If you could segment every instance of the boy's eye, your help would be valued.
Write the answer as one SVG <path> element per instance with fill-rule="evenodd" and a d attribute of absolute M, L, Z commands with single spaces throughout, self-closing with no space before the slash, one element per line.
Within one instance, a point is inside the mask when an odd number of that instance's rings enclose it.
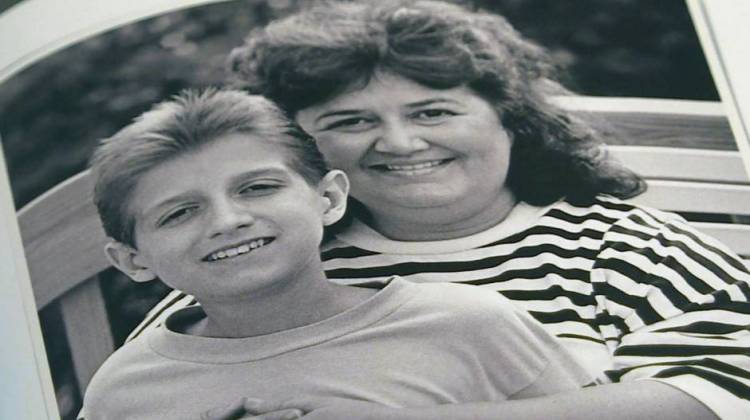
<path fill-rule="evenodd" d="M 262 195 L 270 193 L 275 191 L 279 189 L 282 185 L 276 182 L 257 182 L 249 184 L 243 186 L 238 189 L 238 193 L 241 195 Z"/>
<path fill-rule="evenodd" d="M 161 227 L 174 225 L 188 219 L 198 208 L 194 206 L 190 206 L 188 207 L 184 207 L 178 208 L 170 212 L 165 215 L 157 222 L 157 226 Z"/>
<path fill-rule="evenodd" d="M 454 116 L 459 114 L 452 111 L 445 109 L 427 109 L 414 112 L 411 116 L 412 118 L 421 122 L 428 123 L 437 123 L 441 122 L 450 117 Z"/>
<path fill-rule="evenodd" d="M 363 117 L 352 117 L 334 121 L 326 125 L 323 129 L 326 130 L 336 130 L 350 132 L 357 132 L 364 131 L 370 128 L 374 125 L 374 121 L 371 119 Z"/>

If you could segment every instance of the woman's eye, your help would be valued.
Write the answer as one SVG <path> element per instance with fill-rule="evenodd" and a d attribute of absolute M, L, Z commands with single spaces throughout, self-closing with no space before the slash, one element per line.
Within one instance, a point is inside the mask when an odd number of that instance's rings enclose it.
<path fill-rule="evenodd" d="M 159 227 L 173 225 L 181 222 L 189 218 L 197 209 L 196 207 L 184 207 L 175 210 L 169 213 L 160 219 L 157 223 Z"/>
<path fill-rule="evenodd" d="M 425 110 L 421 110 L 412 114 L 412 118 L 420 121 L 429 122 L 437 122 L 442 121 L 447 118 L 457 115 L 455 112 L 449 110 L 443 109 L 427 109 Z"/>
<path fill-rule="evenodd" d="M 371 127 L 373 123 L 370 119 L 359 117 L 354 117 L 338 120 L 333 122 L 324 127 L 324 130 L 337 130 L 362 131 L 367 129 Z"/>

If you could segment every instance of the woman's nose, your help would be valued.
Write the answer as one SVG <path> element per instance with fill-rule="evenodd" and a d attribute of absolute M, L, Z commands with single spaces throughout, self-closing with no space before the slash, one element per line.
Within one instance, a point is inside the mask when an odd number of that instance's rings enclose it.
<path fill-rule="evenodd" d="M 384 153 L 406 155 L 429 148 L 429 143 L 415 133 L 400 124 L 389 124 L 380 135 L 376 141 L 374 149 L 379 152 Z"/>
<path fill-rule="evenodd" d="M 251 210 L 245 205 L 235 200 L 224 200 L 214 205 L 213 220 L 211 223 L 211 229 L 210 236 L 215 237 L 220 235 L 229 234 L 250 226 L 255 222 L 255 218 Z"/>

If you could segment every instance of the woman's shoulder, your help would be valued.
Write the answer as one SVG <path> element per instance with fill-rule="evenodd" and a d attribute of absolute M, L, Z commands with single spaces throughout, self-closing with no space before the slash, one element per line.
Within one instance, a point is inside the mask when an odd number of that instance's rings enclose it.
<path fill-rule="evenodd" d="M 675 222 L 684 223 L 684 219 L 679 214 L 664 211 L 607 195 L 600 195 L 590 199 L 582 200 L 564 199 L 559 201 L 549 209 L 545 216 L 561 218 L 574 218 L 579 221 L 583 219 L 596 219 L 611 225 L 622 223 L 629 220 L 648 218 L 652 224 L 663 224 Z"/>
<path fill-rule="evenodd" d="M 629 274 L 645 282 L 646 274 L 662 269 L 664 264 L 685 275 L 699 275 L 689 271 L 710 266 L 712 272 L 730 272 L 735 274 L 728 275 L 727 281 L 732 282 L 731 276 L 739 276 L 745 278 L 747 271 L 740 258 L 727 246 L 711 236 L 700 231 L 679 215 L 609 197 L 597 197 L 595 202 L 587 205 L 594 207 L 613 209 L 618 213 L 617 217 L 612 219 L 601 237 L 602 244 L 597 257 L 597 267 L 623 271 L 623 263 L 628 263 L 628 270 L 637 270 L 640 274 Z"/>

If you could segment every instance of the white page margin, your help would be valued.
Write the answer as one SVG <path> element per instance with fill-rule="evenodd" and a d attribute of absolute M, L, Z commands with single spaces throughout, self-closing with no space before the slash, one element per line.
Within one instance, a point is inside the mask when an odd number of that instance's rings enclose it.
<path fill-rule="evenodd" d="M 49 420 L 60 419 L 26 263 L 3 152 L 0 147 L 0 406 L 0 419 Z M 0 83 L 46 56 L 86 38 L 126 24 L 159 14 L 203 4 L 222 2 L 227 0 L 123 0 L 111 1 L 89 0 L 24 0 L 0 14 Z"/>
<path fill-rule="evenodd" d="M 741 152 L 747 173 L 750 174 L 750 133 L 748 129 L 750 122 L 750 1 L 744 0 L 686 0 L 716 86 L 720 96 L 739 150 Z"/>

